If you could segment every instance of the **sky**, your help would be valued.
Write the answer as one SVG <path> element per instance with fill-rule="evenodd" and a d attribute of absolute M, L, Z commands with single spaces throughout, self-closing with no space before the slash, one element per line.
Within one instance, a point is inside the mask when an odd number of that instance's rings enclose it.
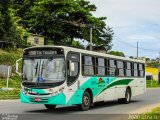
<path fill-rule="evenodd" d="M 159 57 L 160 47 L 160 0 L 91 0 L 89 1 L 97 6 L 97 10 L 93 14 L 94 16 L 99 17 L 106 16 L 107 20 L 105 21 L 108 26 L 113 28 L 114 34 L 112 43 L 113 45 L 112 50 L 120 51 L 124 52 L 126 56 L 135 56 L 136 58 L 137 51 L 136 53 L 137 40 L 139 44 L 139 57 L 143 57 L 143 56 L 151 58 L 155 58 Z"/>

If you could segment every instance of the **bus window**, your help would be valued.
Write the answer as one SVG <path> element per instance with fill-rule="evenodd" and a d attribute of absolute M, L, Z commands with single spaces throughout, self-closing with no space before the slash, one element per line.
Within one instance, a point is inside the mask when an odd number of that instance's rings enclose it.
<path fill-rule="evenodd" d="M 72 76 L 77 76 L 79 68 L 78 65 L 80 63 L 76 62 L 72 62 L 74 65 L 74 71 L 70 71 L 69 75 Z"/>
<path fill-rule="evenodd" d="M 108 72 L 109 76 L 116 76 L 116 61 L 114 60 L 109 60 L 108 63 L 109 69 L 108 67 Z"/>
<path fill-rule="evenodd" d="M 138 77 L 138 64 L 136 63 L 134 63 L 133 67 L 134 65 L 134 77 Z"/>
<path fill-rule="evenodd" d="M 117 64 L 118 76 L 124 76 L 124 62 L 120 61 L 117 61 Z"/>
<path fill-rule="evenodd" d="M 142 64 L 139 64 L 139 77 L 143 77 L 144 75 L 144 69 Z"/>
<path fill-rule="evenodd" d="M 129 77 L 131 76 L 131 63 L 129 62 L 127 62 L 126 67 L 126 76 Z"/>
<path fill-rule="evenodd" d="M 78 77 L 79 71 L 79 53 L 75 53 L 71 52 L 72 53 L 68 53 L 67 58 L 67 85 L 70 85 L 75 82 L 77 77 Z M 70 65 L 71 63 L 74 64 L 74 71 L 69 70 L 71 69 L 70 66 Z"/>
<path fill-rule="evenodd" d="M 94 75 L 95 71 L 94 69 L 95 69 L 94 65 L 95 67 L 95 58 L 90 56 L 83 56 L 82 59 L 82 68 L 83 72 L 82 70 L 83 75 Z"/>
<path fill-rule="evenodd" d="M 105 73 L 106 69 L 105 64 L 105 59 L 103 58 L 98 58 L 96 59 L 96 63 L 97 67 L 96 65 L 97 71 L 97 75 L 101 75 L 104 76 L 106 72 Z"/>

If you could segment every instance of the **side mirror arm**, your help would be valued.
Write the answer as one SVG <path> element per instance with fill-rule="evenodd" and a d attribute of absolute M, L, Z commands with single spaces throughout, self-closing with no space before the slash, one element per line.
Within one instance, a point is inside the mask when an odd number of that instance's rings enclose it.
<path fill-rule="evenodd" d="M 23 59 L 21 58 L 17 60 L 16 63 L 16 72 L 20 77 L 22 74 L 21 72 L 20 74 L 18 67 L 19 69 L 19 61 L 21 61 Z"/>

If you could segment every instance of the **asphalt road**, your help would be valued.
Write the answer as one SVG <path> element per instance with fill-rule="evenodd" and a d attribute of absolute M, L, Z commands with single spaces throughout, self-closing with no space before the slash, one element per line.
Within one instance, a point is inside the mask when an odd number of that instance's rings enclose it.
<path fill-rule="evenodd" d="M 113 120 L 111 119 L 118 120 L 128 120 L 129 115 L 127 114 L 132 113 L 134 112 L 132 111 L 137 111 L 137 113 L 139 109 L 149 109 L 150 106 L 160 103 L 160 88 L 156 88 L 158 89 L 147 89 L 147 91 L 145 94 L 137 96 L 132 98 L 132 102 L 129 104 L 120 104 L 116 101 L 101 103 L 96 104 L 93 108 L 88 111 L 80 111 L 77 106 L 69 106 L 65 107 L 63 106 L 59 106 L 53 111 L 48 111 L 43 105 L 27 104 L 23 104 L 18 100 L 9 100 L 3 101 L 5 100 L 0 101 L 0 113 L 2 114 L 0 118 L 4 119 L 7 115 L 5 114 L 11 115 L 7 117 L 17 117 L 13 115 L 18 115 L 18 120 L 40 120 L 42 119 L 47 120 L 45 119 L 52 120 L 62 120 L 60 119 L 69 120 L 95 120 Z"/>

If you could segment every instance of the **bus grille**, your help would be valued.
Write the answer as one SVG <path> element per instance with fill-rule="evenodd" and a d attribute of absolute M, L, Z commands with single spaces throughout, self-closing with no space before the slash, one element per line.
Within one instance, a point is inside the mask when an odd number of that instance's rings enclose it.
<path fill-rule="evenodd" d="M 32 102 L 41 103 L 45 103 L 49 101 L 49 99 L 47 98 L 39 98 L 42 100 L 38 101 L 35 99 L 37 98 L 30 98 L 28 99 Z"/>
<path fill-rule="evenodd" d="M 39 94 L 35 93 L 28 93 L 31 95 L 50 95 L 50 93 Z"/>

